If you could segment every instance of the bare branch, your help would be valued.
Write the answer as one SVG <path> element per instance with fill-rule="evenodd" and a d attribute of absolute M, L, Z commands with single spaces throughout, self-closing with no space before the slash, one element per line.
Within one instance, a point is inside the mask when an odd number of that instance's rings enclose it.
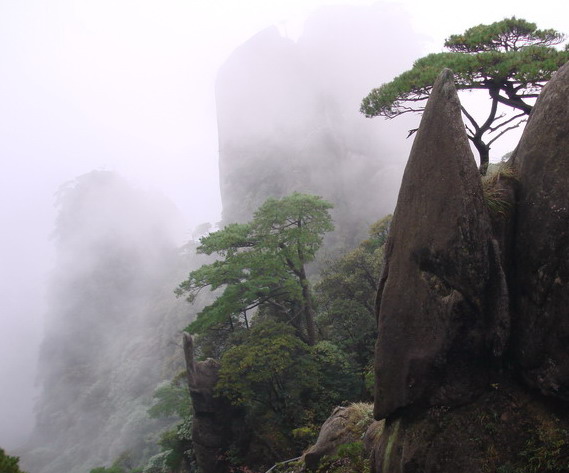
<path fill-rule="evenodd" d="M 494 127 L 490 127 L 489 129 L 489 133 L 492 133 L 502 127 L 513 121 L 527 115 L 523 112 L 522 112 L 518 114 L 501 123 L 496 124 Z"/>
<path fill-rule="evenodd" d="M 486 120 L 480 128 L 482 130 L 482 134 L 487 130 L 488 130 L 496 118 L 496 116 L 498 101 L 497 94 L 498 96 L 498 90 L 491 89 L 490 94 L 492 98 L 492 102 L 491 109 L 488 116 Z"/>
<path fill-rule="evenodd" d="M 407 109 L 390 114 L 385 116 L 386 119 L 392 119 L 407 113 L 420 113 L 424 111 L 424 107 L 419 109 Z"/>
<path fill-rule="evenodd" d="M 468 138 L 471 139 L 474 137 L 474 133 L 472 129 L 466 124 L 465 125 L 465 130 L 466 128 Z"/>
<path fill-rule="evenodd" d="M 464 115 L 465 115 L 472 125 L 475 130 L 478 131 L 480 128 L 476 121 L 475 120 L 469 112 L 461 105 L 461 110 Z"/>
<path fill-rule="evenodd" d="M 505 129 L 501 132 L 498 135 L 488 142 L 488 147 L 490 147 L 490 145 L 504 134 L 509 131 L 518 127 L 523 123 L 527 122 L 527 118 L 522 120 L 521 120 L 516 124 L 509 127 Z"/>

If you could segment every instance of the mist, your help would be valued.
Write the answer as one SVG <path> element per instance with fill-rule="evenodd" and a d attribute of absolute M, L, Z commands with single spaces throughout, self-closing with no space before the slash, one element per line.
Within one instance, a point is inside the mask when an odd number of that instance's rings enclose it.
<path fill-rule="evenodd" d="M 404 119 L 393 125 L 391 134 L 385 133 L 377 122 L 365 118 L 359 111 L 359 100 L 376 84 L 388 80 L 421 52 L 420 43 L 400 7 L 380 4 L 369 7 L 339 6 L 323 7 L 307 18 L 302 34 L 295 40 L 286 37 L 274 26 L 260 32 L 234 51 L 220 69 L 216 83 L 216 99 L 219 143 L 220 183 L 224 222 L 245 222 L 269 196 L 282 197 L 296 191 L 321 195 L 334 204 L 335 236 L 338 244 L 354 245 L 366 236 L 369 225 L 392 211 L 404 167 L 407 142 L 403 139 L 411 121 Z M 392 49 L 374 46 L 403 38 L 407 39 L 395 57 Z"/>
<path fill-rule="evenodd" d="M 123 178 L 108 171 L 93 171 L 69 183 L 58 192 L 58 214 L 54 236 L 56 251 L 55 270 L 50 274 L 47 292 L 46 332 L 40 350 L 38 369 L 41 391 L 36 407 L 36 427 L 26 449 L 23 465 L 31 471 L 74 473 L 88 470 L 127 451 L 138 462 L 143 451 L 152 451 L 156 432 L 163 430 L 167 423 L 149 418 L 146 412 L 151 403 L 153 390 L 162 381 L 173 377 L 180 369 L 176 336 L 192 317 L 189 305 L 172 297 L 172 289 L 183 276 L 182 268 L 191 267 L 177 249 L 183 222 L 176 208 L 163 195 L 134 188 Z"/>
<path fill-rule="evenodd" d="M 444 38 L 476 24 L 514 15 L 566 32 L 566 6 L 517 2 L 515 6 L 483 2 L 478 10 L 455 12 L 443 2 L 400 1 L 385 4 L 368 1 L 329 2 L 325 0 L 250 2 L 213 1 L 209 5 L 173 0 L 167 2 L 32 0 L 24 2 L 3 2 L 0 6 L 0 102 L 0 155 L 4 169 L 0 175 L 2 231 L 0 235 L 1 282 L 0 415 L 0 446 L 12 450 L 26 442 L 34 429 L 35 447 L 47 443 L 52 403 L 74 400 L 72 390 L 46 396 L 46 386 L 56 386 L 61 368 L 87 351 L 100 363 L 94 370 L 119 370 L 128 330 L 108 340 L 103 325 L 130 322 L 136 313 L 145 321 L 136 336 L 147 343 L 151 330 L 172 310 L 174 322 L 163 332 L 148 365 L 158 370 L 143 383 L 146 389 L 168 376 L 155 366 L 165 347 L 190 318 L 190 308 L 172 298 L 172 289 L 193 263 L 180 258 L 178 249 L 202 222 L 245 220 L 266 196 L 298 190 L 323 194 L 342 209 L 344 230 L 358 224 L 357 233 L 392 209 L 411 140 L 406 140 L 407 130 L 416 127 L 418 116 L 393 121 L 367 120 L 358 113 L 360 99 L 374 87 L 409 68 L 417 57 L 442 50 Z M 116 301 L 114 308 L 101 307 L 99 297 L 75 289 L 81 279 L 89 286 L 105 287 L 105 299 Z M 100 448 L 90 460 L 107 461 L 120 451 Z M 496 159 L 513 147 L 514 136 L 493 149 Z M 136 283 L 106 287 L 107 282 L 135 278 Z M 139 416 L 152 393 L 140 393 Z M 329 3 L 350 5 L 349 9 L 319 8 Z M 72 437 L 64 437 L 51 448 L 64 448 Z M 273 174 L 281 187 L 264 186 Z M 105 175 L 113 185 L 93 184 Z M 87 186 L 93 193 L 88 198 L 79 191 Z M 91 413 L 84 421 L 94 423 L 98 414 Z M 85 297 L 93 299 L 94 304 L 86 308 Z M 124 440 L 135 431 L 124 430 Z"/>

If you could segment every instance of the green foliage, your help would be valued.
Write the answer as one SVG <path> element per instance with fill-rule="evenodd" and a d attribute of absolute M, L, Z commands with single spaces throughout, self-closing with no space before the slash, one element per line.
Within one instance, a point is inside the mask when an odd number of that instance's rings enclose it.
<path fill-rule="evenodd" d="M 431 54 L 416 61 L 411 70 L 405 72 L 390 82 L 372 90 L 362 101 L 361 110 L 367 117 L 382 116 L 389 118 L 412 112 L 422 112 L 435 80 L 444 68 L 449 68 L 454 72 L 455 84 L 459 90 L 487 89 L 491 99 L 491 105 L 488 117 L 480 124 L 463 108 L 467 123 L 467 133 L 481 156 L 481 170 L 485 173 L 490 147 L 493 142 L 509 130 L 522 124 L 533 107 L 526 100 L 537 97 L 539 91 L 557 69 L 569 60 L 569 50 L 556 50 L 553 46 L 565 40 L 564 35 L 552 29 L 538 30 L 535 24 L 513 17 L 487 25 L 479 25 L 469 29 L 462 34 L 450 36 L 444 44 L 451 52 Z M 497 114 L 498 103 L 519 111 L 509 116 Z"/>
<path fill-rule="evenodd" d="M 271 461 L 295 456 L 316 438 L 319 428 L 335 406 L 362 399 L 364 373 L 369 369 L 375 337 L 374 299 L 390 218 L 383 219 L 370 227 L 370 236 L 355 249 L 325 269 L 318 291 L 320 340 L 317 344 L 309 332 L 309 319 L 313 310 L 311 293 L 304 266 L 314 260 L 325 232 L 333 227 L 328 211 L 331 206 L 318 197 L 294 194 L 280 200 L 270 199 L 262 205 L 248 224 L 235 224 L 201 239 L 200 252 L 219 255 L 220 259 L 195 271 L 179 286 L 177 293 L 193 299 L 204 286 L 222 291 L 221 296 L 203 311 L 189 329 L 201 338 L 201 355 L 215 353 L 219 355 L 220 367 L 215 393 L 243 409 L 245 438 L 235 438 L 234 443 L 226 452 L 235 469 L 260 468 Z M 165 451 L 180 450 L 172 443 L 179 438 L 179 433 L 165 436 L 162 446 Z M 178 399 L 170 386 L 159 398 L 168 406 Z"/>
<path fill-rule="evenodd" d="M 185 372 L 182 375 L 178 376 L 172 381 L 163 383 L 157 387 L 153 395 L 154 399 L 154 404 L 148 409 L 148 413 L 151 418 L 156 418 L 172 416 L 176 415 L 182 418 L 191 416 L 191 401 L 187 384 L 185 381 Z"/>
<path fill-rule="evenodd" d="M 182 419 L 175 428 L 162 433 L 158 443 L 161 448 L 161 452 L 149 459 L 143 472 L 150 473 L 168 473 L 179 468 L 185 458 L 191 466 L 193 456 L 192 439 L 191 435 L 192 425 L 192 414 L 191 401 L 184 371 L 171 381 L 161 384 L 154 392 L 154 403 L 148 410 L 149 417 L 156 418 L 178 416 Z"/>
<path fill-rule="evenodd" d="M 543 422 L 538 428 L 534 437 L 528 441 L 526 449 L 519 454 L 525 459 L 525 465 L 522 470 L 526 473 L 560 473 L 569 471 L 569 432 L 552 423 Z"/>
<path fill-rule="evenodd" d="M 345 353 L 329 341 L 322 341 L 311 347 L 297 338 L 291 326 L 278 322 L 267 320 L 255 324 L 248 333 L 244 342 L 228 350 L 222 357 L 217 392 L 231 400 L 235 405 L 244 405 L 263 412 L 267 410 L 273 411 L 284 424 L 294 426 L 306 419 L 307 408 L 311 413 L 312 417 L 320 422 L 326 418 L 332 406 L 354 399 L 357 380 L 354 369 Z"/>
<path fill-rule="evenodd" d="M 359 473 L 370 473 L 370 462 L 366 455 L 364 447 L 361 441 L 354 442 L 340 445 L 336 454 L 330 457 L 324 457 L 321 461 L 317 473 L 352 473 L 357 471 Z"/>
<path fill-rule="evenodd" d="M 424 110 L 421 106 L 415 106 L 409 103 L 426 101 L 435 80 L 444 68 L 450 68 L 455 74 L 455 84 L 458 89 L 498 89 L 503 90 L 511 85 L 516 84 L 530 90 L 534 87 L 541 87 L 561 65 L 568 60 L 569 56 L 566 52 L 543 46 L 529 46 L 521 50 L 514 50 L 506 52 L 490 51 L 473 55 L 454 52 L 446 53 L 434 53 L 416 61 L 412 69 L 400 75 L 391 82 L 374 89 L 363 101 L 361 110 L 367 117 L 382 116 L 392 118 L 408 112 L 415 112 Z M 508 103 L 504 100 L 505 104 L 514 106 L 514 102 Z M 534 96 L 525 94 L 522 98 Z"/>
<path fill-rule="evenodd" d="M 309 444 L 314 443 L 317 439 L 319 431 L 317 427 L 313 424 L 308 425 L 294 429 L 291 432 L 293 437 L 303 443 L 308 445 Z"/>
<path fill-rule="evenodd" d="M 356 372 L 347 355 L 335 345 L 328 341 L 321 341 L 312 347 L 299 339 L 290 325 L 269 319 L 256 321 L 250 330 L 244 333 L 240 343 L 226 351 L 221 359 L 221 366 L 216 390 L 218 394 L 228 399 L 234 404 L 246 408 L 248 428 L 266 449 L 255 453 L 262 458 L 276 460 L 292 456 L 315 439 L 320 425 L 328 416 L 334 406 L 358 398 L 358 380 Z"/>
<path fill-rule="evenodd" d="M 488 25 L 479 25 L 471 28 L 461 35 L 451 35 L 446 41 L 444 45 L 453 51 L 460 52 L 473 53 L 487 51 L 502 51 L 519 50 L 525 47 L 533 45 L 543 45 L 547 46 L 561 43 L 565 39 L 564 35 L 552 29 L 542 30 L 538 30 L 535 24 L 524 20 L 513 17 Z"/>
<path fill-rule="evenodd" d="M 318 372 L 317 377 L 318 383 L 311 397 L 311 409 L 316 423 L 321 423 L 328 417 L 331 409 L 335 406 L 356 400 L 360 396 L 358 370 L 346 352 L 332 342 L 324 340 L 320 342 L 312 348 L 312 358 L 316 364 Z"/>
<path fill-rule="evenodd" d="M 124 452 L 115 459 L 113 463 L 110 467 L 98 467 L 91 470 L 90 469 L 90 473 L 141 473 L 143 469 L 134 466 L 130 451 Z"/>
<path fill-rule="evenodd" d="M 24 473 L 19 468 L 19 458 L 7 455 L 5 451 L 0 448 L 0 472 L 5 473 Z"/>
<path fill-rule="evenodd" d="M 253 326 L 247 339 L 240 345 L 231 348 L 222 356 L 218 382 L 216 388 L 219 394 L 223 395 L 237 405 L 243 405 L 264 411 L 269 410 L 277 414 L 282 423 L 299 419 L 303 412 L 302 399 L 307 397 L 308 392 L 316 386 L 318 367 L 310 355 L 309 346 L 296 337 L 293 329 L 289 326 L 278 322 L 264 321 Z"/>
<path fill-rule="evenodd" d="M 391 219 L 390 215 L 371 225 L 369 232 L 369 238 L 361 243 L 358 247 L 326 265 L 321 274 L 321 279 L 315 287 L 316 299 L 319 305 L 318 324 L 325 338 L 331 341 L 348 354 L 362 379 L 372 358 L 376 336 L 375 303 L 377 288 L 383 257 L 383 247 L 387 239 Z"/>
<path fill-rule="evenodd" d="M 524 449 L 519 452 L 519 460 L 512 463 L 510 461 L 496 468 L 496 473 L 564 473 L 569 471 L 569 432 L 552 422 L 546 421 L 537 426 L 533 434 L 527 442 Z"/>
<path fill-rule="evenodd" d="M 127 473 L 123 468 L 117 465 L 113 465 L 113 466 L 106 468 L 108 467 L 98 467 L 91 470 L 90 469 L 90 473 Z"/>
<path fill-rule="evenodd" d="M 151 457 L 148 461 L 142 473 L 170 473 L 172 470 L 168 463 L 168 459 L 172 452 L 168 450 L 167 451 L 163 451 Z"/>
<path fill-rule="evenodd" d="M 334 228 L 329 212 L 332 205 L 317 196 L 295 193 L 279 200 L 270 197 L 255 213 L 253 220 L 247 224 L 232 224 L 201 239 L 197 252 L 208 254 L 216 254 L 222 258 L 191 273 L 188 279 L 180 284 L 176 291 L 177 296 L 186 295 L 191 303 L 202 289 L 208 287 L 212 290 L 223 288 L 223 292 L 213 303 L 202 310 L 196 320 L 186 328 L 190 333 L 199 334 L 213 328 L 228 325 L 232 328 L 249 324 L 248 312 L 264 306 L 271 306 L 282 313 L 297 329 L 298 333 L 310 343 L 314 344 L 313 310 L 310 292 L 304 266 L 313 260 L 322 242 L 323 235 Z"/>

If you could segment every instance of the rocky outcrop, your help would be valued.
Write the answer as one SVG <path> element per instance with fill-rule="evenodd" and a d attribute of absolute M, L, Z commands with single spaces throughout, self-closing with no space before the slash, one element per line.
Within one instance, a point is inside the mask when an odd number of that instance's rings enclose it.
<path fill-rule="evenodd" d="M 54 230 L 55 254 L 54 268 L 49 277 L 45 303 L 45 333 L 38 362 L 38 397 L 35 410 L 36 422 L 32 436 L 19 453 L 23 470 L 38 473 L 84 473 L 128 455 L 132 464 L 142 464 L 158 451 L 154 434 L 173 426 L 173 419 L 151 419 L 147 412 L 153 402 L 152 392 L 165 380 L 173 378 L 183 365 L 182 356 L 173 341 L 197 310 L 172 297 L 172 288 L 187 274 L 188 268 L 198 267 L 200 260 L 179 253 L 177 243 L 183 223 L 172 204 L 158 194 L 137 189 L 120 176 L 108 171 L 92 171 L 68 183 L 61 189 L 58 216 Z"/>
<path fill-rule="evenodd" d="M 486 177 L 482 193 L 468 153 L 464 151 L 465 137 L 450 73 L 443 72 L 434 86 L 406 170 L 386 252 L 386 260 L 378 295 L 379 334 L 376 349 L 376 417 L 387 417 L 384 431 L 372 452 L 372 472 L 383 473 L 513 471 L 569 471 L 569 311 L 569 78 L 569 65 L 564 66 L 546 86 L 536 104 L 520 142 L 511 160 L 495 168 L 496 175 Z"/>
<path fill-rule="evenodd" d="M 316 443 L 306 451 L 302 458 L 308 470 L 313 471 L 317 470 L 323 457 L 327 456 L 330 457 L 336 454 L 340 446 L 356 442 L 361 441 L 372 422 L 371 413 L 371 405 L 362 403 L 358 403 L 345 407 L 337 407 L 322 426 Z M 373 431 L 369 436 L 376 435 L 381 428 L 382 424 L 373 423 L 376 424 Z"/>
<path fill-rule="evenodd" d="M 378 334 L 375 363 L 376 375 L 375 418 L 380 419 L 392 415 L 397 409 L 414 404 L 425 406 L 462 404 L 476 396 L 487 383 L 488 366 L 494 356 L 502 353 L 508 325 L 506 312 L 500 297 L 505 291 L 505 281 L 499 260 L 496 243 L 490 237 L 490 222 L 486 211 L 480 179 L 461 119 L 460 103 L 453 82 L 452 71 L 444 70 L 435 83 L 418 131 L 405 172 L 386 248 L 385 264 L 378 291 Z M 487 290 L 491 286 L 499 289 L 492 294 Z"/>
<path fill-rule="evenodd" d="M 354 106 L 365 91 L 370 89 L 376 81 L 389 78 L 418 52 L 408 21 L 395 8 L 379 5 L 362 7 L 344 6 L 322 8 L 307 19 L 303 33 L 297 42 L 283 36 L 275 26 L 257 34 L 233 52 L 220 69 L 216 84 L 216 95 L 219 148 L 220 183 L 224 223 L 249 221 L 255 210 L 269 197 L 280 198 L 295 191 L 320 195 L 335 205 L 333 212 L 336 229 L 343 243 L 355 244 L 364 237 L 368 223 L 392 211 L 401 174 L 401 140 L 394 135 L 383 134 L 377 123 L 364 118 Z M 387 44 L 394 34 L 389 31 L 397 23 L 397 34 L 408 38 L 395 58 L 389 49 L 377 45 Z M 382 189 L 382 199 L 374 199 L 374 193 L 378 186 Z M 400 121 L 401 131 L 399 136 L 405 136 L 407 126 Z"/>
<path fill-rule="evenodd" d="M 567 434 L 569 423 L 563 417 L 563 409 L 553 409 L 548 400 L 534 395 L 516 383 L 502 379 L 499 383 L 494 383 L 474 402 L 451 409 L 441 406 L 422 410 L 408 411 L 387 421 L 384 431 L 371 459 L 373 473 L 450 473 L 511 472 L 560 472 L 569 471 Z"/>
<path fill-rule="evenodd" d="M 515 253 L 516 266 L 515 277 L 515 356 L 526 381 L 546 394 L 569 400 L 569 184 L 569 63 L 562 67 L 544 88 L 536 104 L 512 161 L 519 173 L 520 193 L 516 216 L 517 223 Z"/>
<path fill-rule="evenodd" d="M 201 471 L 211 473 L 225 473 L 230 471 L 230 465 L 226 458 L 228 448 L 233 439 L 233 423 L 237 414 L 227 401 L 214 395 L 214 388 L 218 378 L 219 362 L 210 358 L 204 361 L 196 361 L 194 357 L 193 340 L 189 334 L 183 333 L 183 346 L 186 363 L 186 369 L 189 388 L 193 408 L 192 441 L 197 465 Z"/>

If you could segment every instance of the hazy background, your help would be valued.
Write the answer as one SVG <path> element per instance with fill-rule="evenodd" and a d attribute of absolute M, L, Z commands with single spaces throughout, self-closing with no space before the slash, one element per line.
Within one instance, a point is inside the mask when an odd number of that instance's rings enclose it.
<path fill-rule="evenodd" d="M 220 218 L 214 83 L 218 69 L 236 47 L 272 23 L 278 26 L 281 33 L 294 39 L 300 34 L 304 17 L 323 4 L 371 5 L 374 1 L 286 0 L 111 0 L 0 0 L 0 219 L 0 447 L 15 448 L 31 429 L 38 346 L 43 332 L 44 282 L 53 263 L 53 245 L 49 238 L 55 220 L 54 195 L 60 185 L 94 169 L 116 171 L 140 187 L 159 190 L 176 204 L 187 221 L 179 241 L 191 237 L 191 228 L 205 221 L 217 222 Z M 479 1 L 474 11 L 468 3 L 410 0 L 393 2 L 405 11 L 417 32 L 424 36 L 423 54 L 442 51 L 444 38 L 480 23 L 488 23 L 514 15 L 537 23 L 539 27 L 569 32 L 569 7 L 553 0 L 511 2 Z M 492 148 L 495 157 L 512 149 L 515 137 Z M 374 119 L 378 130 L 390 126 L 390 122 Z"/>

